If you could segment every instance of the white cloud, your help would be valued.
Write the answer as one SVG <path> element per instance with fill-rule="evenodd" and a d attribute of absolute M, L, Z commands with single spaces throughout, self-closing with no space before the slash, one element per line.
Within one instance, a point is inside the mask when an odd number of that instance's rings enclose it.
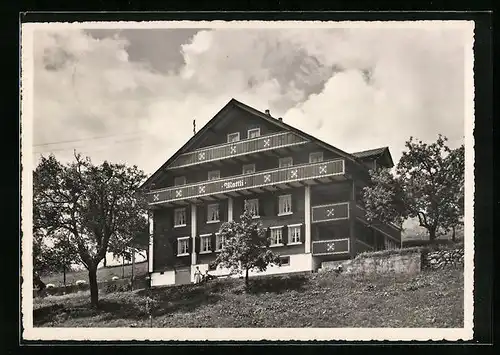
<path fill-rule="evenodd" d="M 389 144 L 395 158 L 410 134 L 433 140 L 439 131 L 455 140 L 461 140 L 463 133 L 463 35 L 449 31 L 401 30 L 220 30 L 199 31 L 181 50 L 186 64 L 178 74 L 152 72 L 147 66 L 131 61 L 127 52 L 128 43 L 125 38 L 117 37 L 97 40 L 82 31 L 37 32 L 35 38 L 35 144 L 110 135 L 114 137 L 59 145 L 35 146 L 36 151 L 53 151 L 62 159 L 71 158 L 72 151 L 56 150 L 76 147 L 97 160 L 108 159 L 136 164 L 151 174 L 192 135 L 192 120 L 196 118 L 198 130 L 233 97 L 260 110 L 270 108 L 274 116 L 283 116 L 285 121 L 347 151 L 361 150 Z M 360 70 L 370 70 L 368 83 Z"/>

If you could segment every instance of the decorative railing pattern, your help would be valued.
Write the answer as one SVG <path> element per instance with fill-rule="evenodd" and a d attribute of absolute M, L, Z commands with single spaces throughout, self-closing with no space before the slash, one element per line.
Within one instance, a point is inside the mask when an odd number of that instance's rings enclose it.
<path fill-rule="evenodd" d="M 312 206 L 311 221 L 313 223 L 331 221 L 349 219 L 349 202 L 343 202 L 341 203 L 335 203 L 316 206 Z"/>
<path fill-rule="evenodd" d="M 350 252 L 350 242 L 349 238 L 345 238 L 341 239 L 328 240 L 314 241 L 312 243 L 312 256 L 330 255 L 341 254 L 346 254 Z"/>
<path fill-rule="evenodd" d="M 153 205 L 174 201 L 195 198 L 234 191 L 275 185 L 292 182 L 328 177 L 345 174 L 345 165 L 342 159 L 326 161 L 316 163 L 312 163 L 258 172 L 252 174 L 240 175 L 228 178 L 192 184 L 177 186 L 169 188 L 154 190 L 146 194 L 148 204 Z"/>
<path fill-rule="evenodd" d="M 292 146 L 309 142 L 293 132 L 282 132 L 239 141 L 231 143 L 225 143 L 208 147 L 201 148 L 187 153 L 182 154 L 174 161 L 170 165 L 168 169 L 184 167 L 214 161 L 225 159 L 257 152 Z"/>

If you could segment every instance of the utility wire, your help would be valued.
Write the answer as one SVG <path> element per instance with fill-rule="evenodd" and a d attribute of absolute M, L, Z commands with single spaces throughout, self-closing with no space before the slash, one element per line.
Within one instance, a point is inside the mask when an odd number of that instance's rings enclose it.
<path fill-rule="evenodd" d="M 91 140 L 110 138 L 121 136 L 134 135 L 138 135 L 144 132 L 140 131 L 136 131 L 138 132 L 131 132 L 127 133 L 117 134 L 102 136 L 86 137 L 86 138 L 70 140 L 60 141 L 42 143 L 38 144 L 34 144 L 33 147 L 37 147 L 44 146 L 60 144 L 71 143 L 86 141 Z"/>

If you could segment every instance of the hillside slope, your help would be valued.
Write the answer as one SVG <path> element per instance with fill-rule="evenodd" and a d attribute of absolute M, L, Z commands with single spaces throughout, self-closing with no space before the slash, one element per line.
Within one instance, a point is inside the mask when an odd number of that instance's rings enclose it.
<path fill-rule="evenodd" d="M 159 307 L 154 312 L 153 327 L 463 327 L 463 272 L 460 268 L 437 271 L 426 271 L 416 275 L 371 275 L 361 276 L 337 275 L 328 272 L 303 276 L 287 276 L 253 280 L 251 289 L 244 293 L 242 280 L 226 280 L 214 281 L 204 285 L 186 285 L 153 290 L 153 296 L 159 300 Z M 138 291 L 101 295 L 101 309 L 96 311 L 89 309 L 89 292 L 56 297 L 52 296 L 34 301 L 34 326 L 70 327 L 150 327 L 148 318 L 144 311 L 146 290 Z"/>

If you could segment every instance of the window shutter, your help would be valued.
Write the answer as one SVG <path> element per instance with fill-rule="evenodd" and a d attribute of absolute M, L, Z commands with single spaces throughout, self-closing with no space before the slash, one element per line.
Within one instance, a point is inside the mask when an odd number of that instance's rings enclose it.
<path fill-rule="evenodd" d="M 193 239 L 191 236 L 188 240 L 188 253 L 192 253 L 193 247 Z"/>
<path fill-rule="evenodd" d="M 178 252 L 178 241 L 175 237 L 172 242 L 173 254 L 172 252 L 173 256 L 176 256 Z"/>
<path fill-rule="evenodd" d="M 201 248 L 201 237 L 197 236 L 195 238 L 195 252 L 198 253 L 200 252 Z M 192 239 L 193 238 L 189 239 L 192 240 Z"/>
<path fill-rule="evenodd" d="M 216 234 L 214 233 L 213 232 L 210 238 L 211 238 L 211 249 L 214 253 L 215 251 L 217 246 L 216 245 Z"/>
<path fill-rule="evenodd" d="M 282 243 L 285 245 L 287 245 L 288 241 L 288 227 L 286 224 L 283 228 L 282 226 Z"/>
<path fill-rule="evenodd" d="M 305 224 L 302 224 L 300 227 L 300 239 L 301 243 L 304 243 L 305 241 Z"/>
<path fill-rule="evenodd" d="M 278 195 L 274 200 L 274 205 L 275 213 L 276 217 L 279 213 L 279 203 L 280 199 Z"/>
<path fill-rule="evenodd" d="M 259 216 L 265 216 L 265 207 L 263 199 L 257 199 L 258 208 L 258 212 Z"/>

